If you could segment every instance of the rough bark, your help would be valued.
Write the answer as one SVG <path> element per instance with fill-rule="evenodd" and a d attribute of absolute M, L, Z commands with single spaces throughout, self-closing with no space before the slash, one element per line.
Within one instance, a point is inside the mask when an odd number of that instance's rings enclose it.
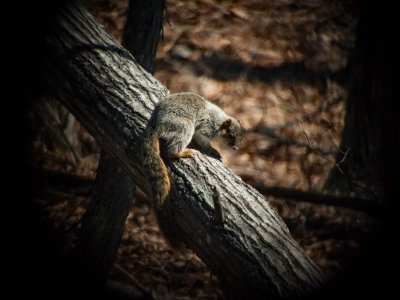
<path fill-rule="evenodd" d="M 398 249 L 393 246 L 393 238 L 398 235 L 398 211 L 394 205 L 397 199 L 398 191 L 398 172 L 400 164 L 400 153 L 398 149 L 399 131 L 397 126 L 399 111 L 397 91 L 398 79 L 397 56 L 398 18 L 396 8 L 388 1 L 374 3 L 367 1 L 355 1 L 357 12 L 360 16 L 356 32 L 356 41 L 351 60 L 351 79 L 349 87 L 349 96 L 346 103 L 346 112 L 344 133 L 342 138 L 341 149 L 346 150 L 349 146 L 349 152 L 341 167 L 345 175 L 341 174 L 337 169 L 333 169 L 326 184 L 327 188 L 343 194 L 353 194 L 384 204 L 385 212 L 381 217 L 382 229 L 376 232 L 364 246 L 362 254 L 346 271 L 338 281 L 342 290 L 349 291 L 346 298 L 384 299 L 392 297 L 398 289 L 394 279 L 399 268 Z M 332 290 L 331 296 L 337 299 L 338 290 Z M 338 155 L 337 162 L 342 161 L 342 155 Z"/>
<path fill-rule="evenodd" d="M 322 273 L 292 238 L 285 224 L 259 193 L 228 170 L 221 161 L 199 154 L 192 158 L 178 160 L 168 163 L 172 185 L 171 196 L 166 209 L 169 213 L 166 221 L 181 238 L 220 278 L 237 298 L 278 298 L 305 297 L 319 289 L 323 284 Z M 43 75 L 53 95 L 69 108 L 101 145 L 124 169 L 145 192 L 149 189 L 142 177 L 141 161 L 136 147 L 154 106 L 162 98 L 170 92 L 135 62 L 131 55 L 107 35 L 79 2 L 71 2 L 58 11 L 46 39 L 48 55 L 43 62 Z M 225 219 L 224 227 L 213 226 L 213 187 L 220 193 Z"/>
<path fill-rule="evenodd" d="M 164 0 L 144 0 L 140 1 L 134 0 L 130 0 L 127 20 L 125 26 L 122 44 L 135 58 L 138 63 L 149 73 L 153 74 L 155 69 L 156 53 L 159 39 L 162 28 L 162 19 L 164 8 Z"/>
<path fill-rule="evenodd" d="M 97 172 L 94 194 L 83 218 L 78 241 L 77 253 L 83 272 L 84 282 L 90 282 L 93 288 L 103 285 L 112 266 L 113 261 L 118 249 L 123 229 L 130 206 L 134 200 L 135 183 L 132 179 L 115 161 L 106 151 L 102 151 Z M 154 73 L 155 55 L 162 25 L 162 15 L 164 6 L 162 1 L 153 0 L 151 1 L 130 1 L 129 10 L 122 43 L 129 52 L 135 57 L 137 62 L 149 72 Z"/>
<path fill-rule="evenodd" d="M 98 173 L 96 177 L 96 187 L 90 204 L 83 219 L 78 248 L 77 251 L 79 267 L 82 271 L 79 275 L 79 279 L 85 289 L 90 292 L 93 288 L 101 287 L 105 282 L 113 262 L 119 246 L 120 239 L 125 221 L 132 203 L 132 197 L 133 191 L 127 193 L 126 189 L 116 189 L 117 186 L 123 187 L 127 187 L 132 183 L 132 179 L 124 174 L 126 173 L 110 157 L 106 157 L 99 161 Z M 110 179 L 118 178 L 120 181 L 116 184 L 112 179 L 110 187 Z"/>
<path fill-rule="evenodd" d="M 394 81 L 392 75 L 397 71 L 393 70 L 390 52 L 394 44 L 390 42 L 391 37 L 388 31 L 393 27 L 388 24 L 386 14 L 389 6 L 382 5 L 375 7 L 361 1 L 358 6 L 360 17 L 356 32 L 356 41 L 351 60 L 351 80 L 349 84 L 349 94 L 346 104 L 345 126 L 340 147 L 341 151 L 336 160 L 341 163 L 340 167 L 343 173 L 338 168 L 333 169 L 326 183 L 327 189 L 369 199 L 374 201 L 385 202 L 394 194 L 397 188 L 394 179 L 394 175 L 399 165 L 399 153 L 395 141 L 399 140 L 397 130 L 393 131 L 393 126 L 396 122 L 399 114 L 399 110 L 393 97 L 392 89 Z M 376 23 L 377 16 L 386 21 Z M 347 154 L 344 160 L 344 153 L 348 150 Z"/>

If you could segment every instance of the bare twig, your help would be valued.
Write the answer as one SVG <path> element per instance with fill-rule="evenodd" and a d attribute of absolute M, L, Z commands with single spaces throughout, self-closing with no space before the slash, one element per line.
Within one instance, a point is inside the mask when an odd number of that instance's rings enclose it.
<path fill-rule="evenodd" d="M 275 126 L 273 129 L 277 130 L 284 129 L 298 125 L 301 122 L 309 122 L 323 112 L 329 109 L 339 103 L 343 101 L 343 96 L 339 94 L 329 98 L 325 101 L 323 101 L 321 105 L 316 110 L 304 115 L 301 119 L 294 120 L 278 126 Z M 299 97 L 295 93 L 295 97 Z"/>
<path fill-rule="evenodd" d="M 344 154 L 342 158 L 338 164 L 340 164 L 344 162 L 346 158 L 349 151 L 350 151 L 350 147 L 348 147 L 344 153 L 342 152 L 344 151 L 340 151 L 340 153 L 343 153 Z"/>
<path fill-rule="evenodd" d="M 303 126 L 303 124 L 304 123 L 300 122 L 303 132 L 307 140 L 308 146 L 307 144 L 307 148 L 314 152 L 318 154 L 325 159 L 330 163 L 333 165 L 344 175 L 344 173 L 342 169 L 340 168 L 340 164 L 342 161 L 338 163 L 337 163 L 329 158 L 325 154 L 314 147 L 313 147 L 311 142 Z"/>
<path fill-rule="evenodd" d="M 316 146 L 312 146 L 310 141 L 306 133 L 305 134 L 308 143 L 306 144 L 301 142 L 286 138 L 277 133 L 277 131 L 298 125 L 300 124 L 302 126 L 303 122 L 308 122 L 317 116 L 322 112 L 327 110 L 333 106 L 341 102 L 344 96 L 335 94 L 335 95 L 331 97 L 324 101 L 318 109 L 310 113 L 302 117 L 304 118 L 288 122 L 285 124 L 273 127 L 268 126 L 264 125 L 262 120 L 252 129 L 247 132 L 254 132 L 263 134 L 275 140 L 277 144 L 292 146 L 304 147 L 308 147 L 315 152 L 326 155 L 332 154 L 336 154 L 338 151 L 338 147 L 334 144 L 335 149 L 324 149 Z M 296 99 L 298 99 L 298 96 L 295 90 L 292 87 L 292 91 Z"/>
<path fill-rule="evenodd" d="M 272 146 L 276 146 L 276 144 L 280 145 L 293 146 L 302 147 L 306 147 L 310 146 L 308 144 L 284 137 L 283 136 L 278 134 L 274 128 L 266 126 L 257 126 L 250 130 L 245 131 L 245 133 L 250 132 L 254 132 L 263 134 L 274 140 L 276 143 Z M 330 149 L 324 149 L 313 145 L 313 149 L 318 151 L 327 155 L 331 154 L 335 154 L 338 152 L 337 151 Z"/>
<path fill-rule="evenodd" d="M 308 149 L 318 154 L 330 163 L 339 170 L 339 171 L 343 176 L 347 177 L 348 182 L 352 185 L 360 188 L 361 189 L 366 191 L 376 199 L 378 199 L 377 195 L 370 189 L 352 180 L 348 177 L 340 166 L 343 162 L 344 163 L 350 150 L 348 147 L 344 153 L 342 150 L 338 150 L 338 152 L 343 154 L 343 155 L 342 159 L 338 162 L 332 160 L 323 153 L 313 146 L 303 126 L 302 122 L 300 123 L 301 127 L 302 125 L 303 132 L 307 140 L 308 145 L 307 146 Z"/>
<path fill-rule="evenodd" d="M 301 120 L 299 123 L 301 126 L 303 130 L 303 134 L 305 135 L 309 148 L 312 148 L 312 146 L 309 138 L 304 128 L 303 123 Z"/>

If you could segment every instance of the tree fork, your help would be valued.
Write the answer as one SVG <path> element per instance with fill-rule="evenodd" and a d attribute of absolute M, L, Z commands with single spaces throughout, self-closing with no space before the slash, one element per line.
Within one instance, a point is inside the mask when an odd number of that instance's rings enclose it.
<path fill-rule="evenodd" d="M 323 286 L 323 274 L 292 238 L 285 224 L 272 208 L 256 190 L 231 173 L 220 161 L 199 153 L 194 158 L 174 161 L 169 164 L 172 186 L 170 199 L 167 204 L 165 221 L 200 258 L 213 270 L 236 297 L 269 298 L 279 299 L 309 296 Z M 68 1 L 56 13 L 45 40 L 47 53 L 44 57 L 42 74 L 53 96 L 60 100 L 80 121 L 102 146 L 134 180 L 145 192 L 149 189 L 142 176 L 141 165 L 136 146 L 151 114 L 155 104 L 170 92 L 139 65 L 131 55 L 106 34 L 80 2 Z M 224 203 L 224 228 L 213 226 L 213 186 L 217 189 Z"/>
<path fill-rule="evenodd" d="M 131 178 L 106 151 L 102 151 L 97 172 L 94 192 L 88 208 L 83 218 L 78 240 L 77 254 L 79 258 L 79 263 L 82 267 L 83 282 L 90 282 L 89 293 L 93 290 L 101 288 L 104 284 L 118 249 L 124 226 L 131 205 L 134 201 L 135 184 Z M 130 1 L 128 14 L 122 43 L 125 47 L 148 72 L 154 73 L 155 55 L 162 25 L 162 15 L 164 7 L 164 3 L 157 0 L 143 0 L 139 1 Z"/>

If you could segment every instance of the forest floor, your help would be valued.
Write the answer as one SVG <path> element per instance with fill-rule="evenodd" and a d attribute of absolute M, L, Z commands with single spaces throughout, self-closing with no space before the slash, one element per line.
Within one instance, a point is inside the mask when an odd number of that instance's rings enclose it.
<path fill-rule="evenodd" d="M 350 53 L 354 43 L 354 32 L 357 19 L 343 1 L 305 0 L 301 1 L 281 0 L 271 1 L 255 0 L 217 1 L 207 0 L 185 1 L 168 1 L 163 33 L 157 54 L 156 77 L 173 92 L 190 91 L 198 93 L 221 106 L 227 113 L 240 119 L 245 131 L 241 149 L 234 153 L 216 140 L 215 147 L 219 149 L 226 165 L 246 181 L 268 187 L 283 187 L 306 191 L 321 191 L 335 160 L 344 123 L 344 103 L 348 93 L 344 83 L 348 80 L 347 67 Z M 133 206 L 127 220 L 117 258 L 109 278 L 130 283 L 134 277 L 145 288 L 170 299 L 223 299 L 222 289 L 218 280 L 192 251 L 172 249 L 166 242 L 159 231 L 154 215 L 140 191 L 138 199 Z M 43 217 L 55 231 L 65 235 L 66 249 L 73 247 L 80 220 L 89 201 L 89 193 L 94 181 L 100 151 L 94 140 L 70 114 L 53 103 L 44 102 L 34 110 L 32 119 L 37 130 L 32 150 L 35 155 L 35 165 L 48 170 L 80 176 L 84 182 L 79 190 L 51 185 L 36 198 L 42 208 Z M 375 224 L 367 214 L 348 209 L 308 203 L 266 196 L 266 201 L 271 203 L 287 224 L 294 237 L 317 264 L 330 275 L 338 274 L 359 255 Z M 109 33 L 121 40 L 127 9 L 126 1 L 104 0 L 100 1 L 88 1 L 91 10 Z"/>

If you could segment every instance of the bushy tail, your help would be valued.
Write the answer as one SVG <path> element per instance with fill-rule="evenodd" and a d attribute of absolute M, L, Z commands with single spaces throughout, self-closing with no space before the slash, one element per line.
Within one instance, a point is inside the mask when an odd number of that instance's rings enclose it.
<path fill-rule="evenodd" d="M 152 135 L 147 139 L 145 141 L 143 147 L 143 160 L 144 172 L 146 175 L 150 189 L 152 192 L 153 204 L 156 210 L 160 209 L 163 203 L 167 197 L 170 191 L 170 182 L 168 172 L 166 166 L 164 162 L 160 156 L 160 146 L 158 137 L 156 135 Z"/>

